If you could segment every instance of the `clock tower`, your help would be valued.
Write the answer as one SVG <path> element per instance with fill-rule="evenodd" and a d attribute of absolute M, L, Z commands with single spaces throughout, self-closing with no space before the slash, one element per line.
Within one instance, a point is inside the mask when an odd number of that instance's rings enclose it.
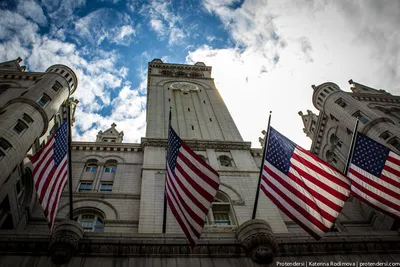
<path fill-rule="evenodd" d="M 144 155 L 143 160 L 139 227 L 138 231 L 144 233 L 154 233 L 161 232 L 165 178 L 165 163 L 168 131 L 169 115 L 170 109 L 172 114 L 171 125 L 182 139 L 205 161 L 211 165 L 220 175 L 221 183 L 217 198 L 225 200 L 210 210 L 208 220 L 209 227 L 214 227 L 220 223 L 215 219 L 224 217 L 229 224 L 225 226 L 227 231 L 233 231 L 239 225 L 250 219 L 258 180 L 259 168 L 255 162 L 250 150 L 251 142 L 244 142 L 224 102 L 214 84 L 214 80 L 211 76 L 211 67 L 199 61 L 193 65 L 164 63 L 159 59 L 154 59 L 148 66 L 148 82 L 146 119 L 147 123 L 146 132 L 146 137 L 142 139 Z M 276 232 L 288 232 L 277 208 L 265 197 L 260 199 L 257 218 L 266 220 Z M 167 222 L 167 233 L 181 231 L 171 212 L 168 209 Z M 214 208 L 218 214 L 213 216 Z M 219 225 L 216 230 L 221 230 Z"/>

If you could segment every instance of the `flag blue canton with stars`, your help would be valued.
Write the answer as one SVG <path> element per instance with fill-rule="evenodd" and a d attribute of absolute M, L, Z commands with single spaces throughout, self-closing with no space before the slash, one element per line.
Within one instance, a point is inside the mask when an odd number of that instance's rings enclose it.
<path fill-rule="evenodd" d="M 389 154 L 390 150 L 386 147 L 367 137 L 362 134 L 358 133 L 353 156 L 352 160 L 352 164 L 353 164 L 362 169 L 372 174 L 377 177 L 381 177 L 380 176 L 385 165 L 386 160 Z"/>
<path fill-rule="evenodd" d="M 175 169 L 178 153 L 179 150 L 181 146 L 182 141 L 171 126 L 170 125 L 169 131 L 168 146 L 167 157 L 167 161 L 171 171 L 174 173 L 175 173 Z"/>
<path fill-rule="evenodd" d="M 66 156 L 68 148 L 67 143 L 68 138 L 67 137 L 67 133 L 68 129 L 66 120 L 61 126 L 57 131 L 55 137 L 54 157 L 54 162 L 56 167 L 58 167 L 60 163 L 64 158 Z"/>
<path fill-rule="evenodd" d="M 266 160 L 283 173 L 288 174 L 290 167 L 290 160 L 296 147 L 296 144 L 278 132 L 272 127 L 270 127 L 269 138 L 268 145 L 266 153 Z"/>

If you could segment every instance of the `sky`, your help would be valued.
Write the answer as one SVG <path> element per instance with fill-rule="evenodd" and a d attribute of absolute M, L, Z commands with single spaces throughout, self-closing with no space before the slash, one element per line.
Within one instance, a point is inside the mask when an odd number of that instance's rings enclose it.
<path fill-rule="evenodd" d="M 343 91 L 349 91 L 348 79 L 378 89 L 383 89 L 393 94 L 400 95 L 400 0 L 198 0 L 162 1 L 84 0 L 43 0 L 11 1 L 0 1 L 0 62 L 21 57 L 28 71 L 44 71 L 53 64 L 64 64 L 72 68 L 78 76 L 79 85 L 74 97 L 80 100 L 76 114 L 73 139 L 77 141 L 94 141 L 99 130 L 107 130 L 114 121 L 117 125 L 116 129 L 124 131 L 124 142 L 138 143 L 145 134 L 145 120 L 147 80 L 147 63 L 157 57 L 168 63 L 194 64 L 200 60 L 212 68 L 212 77 L 245 141 L 252 141 L 252 147 L 261 147 L 258 139 L 267 125 L 269 111 L 273 111 L 271 125 L 296 143 L 308 149 L 312 143 L 303 132 L 303 124 L 298 112 L 309 110 L 318 112 L 312 104 L 312 84 L 318 85 L 328 81 L 336 83 Z"/>

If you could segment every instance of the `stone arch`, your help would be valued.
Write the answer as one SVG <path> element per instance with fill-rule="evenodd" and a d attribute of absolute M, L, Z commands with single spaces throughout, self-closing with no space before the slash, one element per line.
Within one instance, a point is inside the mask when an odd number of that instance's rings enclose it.
<path fill-rule="evenodd" d="M 31 190 L 29 198 L 26 203 L 26 207 L 29 211 L 29 215 L 32 212 L 36 204 L 37 199 L 36 195 L 34 188 L 33 175 L 33 170 L 34 168 L 29 158 L 27 157 L 25 157 L 23 161 L 23 168 L 25 173 L 31 177 L 29 178 L 28 179 L 28 186 L 31 187 L 27 190 Z"/>
<path fill-rule="evenodd" d="M 102 156 L 94 154 L 95 155 L 88 155 L 81 158 L 80 159 L 81 162 L 86 162 L 91 159 L 96 159 L 100 164 L 104 163 L 108 160 L 115 160 L 119 163 L 118 164 L 122 163 L 126 163 L 125 159 L 124 159 L 120 156 L 116 155 L 112 155 Z"/>
<path fill-rule="evenodd" d="M 94 199 L 89 198 L 85 199 L 81 199 L 75 200 L 73 202 L 74 210 L 79 209 L 84 209 L 82 208 L 89 209 L 94 208 L 102 211 L 104 215 L 104 219 L 111 220 L 117 220 L 120 218 L 119 214 L 117 210 L 113 205 L 106 201 L 101 199 Z M 69 213 L 69 203 L 67 203 L 58 208 L 58 216 L 61 217 L 65 218 Z"/>
<path fill-rule="evenodd" d="M 112 155 L 107 155 L 109 156 L 104 156 L 103 159 L 104 162 L 108 161 L 113 160 L 117 161 L 118 164 L 125 163 L 126 163 L 124 158 L 120 157 L 122 156 Z"/>
<path fill-rule="evenodd" d="M 11 86 L 9 87 L 22 87 L 20 83 L 13 81 L 2 81 L 4 82 L 0 82 L 0 86 L 9 85 Z"/>
<path fill-rule="evenodd" d="M 103 158 L 103 157 L 99 155 L 94 154 L 92 155 L 88 155 L 81 158 L 79 160 L 83 162 L 87 162 L 88 160 L 93 159 L 98 160 L 96 161 L 101 162 Z"/>
<path fill-rule="evenodd" d="M 368 123 L 361 131 L 361 133 L 366 134 L 375 126 L 378 124 L 383 123 L 389 123 L 395 125 L 395 123 L 390 119 L 386 117 L 383 117 L 376 119 Z"/>
<path fill-rule="evenodd" d="M 232 203 L 232 205 L 245 205 L 244 200 L 238 191 L 231 186 L 223 183 L 221 181 L 220 185 L 219 190 L 220 191 L 225 194 L 229 197 Z"/>

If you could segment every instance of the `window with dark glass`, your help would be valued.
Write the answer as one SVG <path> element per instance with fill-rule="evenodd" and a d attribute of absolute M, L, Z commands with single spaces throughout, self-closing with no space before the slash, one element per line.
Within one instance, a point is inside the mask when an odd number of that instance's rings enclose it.
<path fill-rule="evenodd" d="M 97 167 L 98 167 L 97 163 L 94 162 L 90 162 L 86 164 L 85 168 L 85 172 L 95 172 L 97 171 Z"/>
<path fill-rule="evenodd" d="M 19 134 L 22 134 L 28 127 L 23 121 L 19 120 L 18 121 L 13 128 L 14 131 Z"/>
<path fill-rule="evenodd" d="M 2 138 L 0 138 L 0 147 L 5 151 L 7 151 L 12 148 L 12 146 L 6 139 Z"/>
<path fill-rule="evenodd" d="M 47 94 L 43 94 L 42 97 L 36 102 L 42 107 L 46 107 L 51 100 L 51 99 Z"/>
<path fill-rule="evenodd" d="M 400 142 L 398 138 L 395 137 L 393 138 L 388 141 L 388 144 L 392 145 L 394 147 L 399 151 L 400 151 Z"/>
<path fill-rule="evenodd" d="M 345 108 L 347 105 L 347 103 L 341 98 L 338 99 L 334 102 L 343 108 Z"/>
<path fill-rule="evenodd" d="M 380 135 L 380 139 L 381 138 L 385 140 L 387 140 L 391 135 L 392 134 L 388 131 L 386 131 Z"/>
<path fill-rule="evenodd" d="M 104 226 L 104 224 L 103 219 L 96 215 L 92 214 L 82 214 L 78 216 L 73 219 L 80 223 L 83 228 L 85 232 L 103 232 Z"/>
<path fill-rule="evenodd" d="M 369 122 L 369 118 L 360 111 L 357 111 L 351 116 L 355 117 L 361 122 L 365 124 Z"/>
<path fill-rule="evenodd" d="M 25 113 L 24 113 L 22 118 L 26 123 L 30 124 L 34 122 L 34 121 L 30 116 Z"/>
<path fill-rule="evenodd" d="M 88 192 L 92 191 L 92 182 L 88 182 L 82 181 L 84 182 L 80 182 L 78 190 L 78 192 Z"/>
<path fill-rule="evenodd" d="M 112 192 L 113 182 L 102 182 L 100 185 L 100 190 L 98 191 L 103 192 Z"/>
<path fill-rule="evenodd" d="M 57 81 L 55 81 L 54 86 L 53 84 L 52 89 L 56 92 L 58 92 L 62 87 L 61 83 L 60 83 Z"/>

